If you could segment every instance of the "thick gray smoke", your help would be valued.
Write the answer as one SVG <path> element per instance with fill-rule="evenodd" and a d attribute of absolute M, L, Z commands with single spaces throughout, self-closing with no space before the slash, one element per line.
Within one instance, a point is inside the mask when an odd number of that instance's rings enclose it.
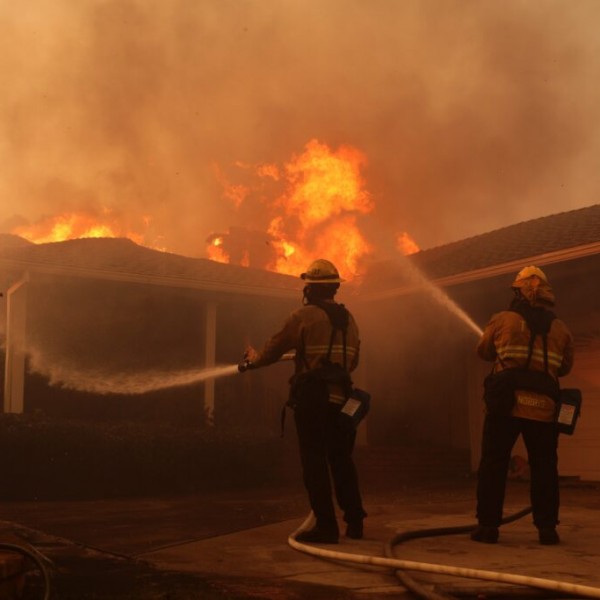
<path fill-rule="evenodd" d="M 377 207 L 364 228 L 380 238 L 406 229 L 423 249 L 519 221 L 597 203 L 600 189 L 599 165 L 600 45 L 597 33 L 600 5 L 596 0 L 567 0 L 479 2 L 460 0 L 277 0 L 169 0 L 32 0 L 26 3 L 0 2 L 0 84 L 3 92 L 0 101 L 0 230 L 63 211 L 85 210 L 100 214 L 107 210 L 134 230 L 148 220 L 147 239 L 183 255 L 202 256 L 208 234 L 242 224 L 260 230 L 266 225 L 260 202 L 240 212 L 224 198 L 215 167 L 227 172 L 237 160 L 249 164 L 285 162 L 313 137 L 334 148 L 343 143 L 365 152 L 370 164 L 364 175 Z"/>

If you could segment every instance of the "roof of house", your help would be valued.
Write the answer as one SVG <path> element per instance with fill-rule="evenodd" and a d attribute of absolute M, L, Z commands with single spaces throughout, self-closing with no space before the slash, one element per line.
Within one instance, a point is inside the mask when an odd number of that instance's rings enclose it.
<path fill-rule="evenodd" d="M 539 218 L 519 223 L 449 244 L 420 252 L 413 256 L 413 261 L 433 277 L 440 277 L 473 270 L 516 260 L 539 256 L 568 248 L 579 247 L 600 242 L 600 203 L 589 207 Z"/>
<path fill-rule="evenodd" d="M 0 235 L 0 266 L 25 271 L 144 283 L 256 295 L 289 297 L 298 293 L 303 284 L 299 278 L 259 269 L 219 263 L 208 259 L 192 258 L 155 250 L 140 246 L 126 238 L 95 238 L 77 239 L 54 243 L 34 244 L 12 235 Z"/>
<path fill-rule="evenodd" d="M 517 270 L 526 263 L 540 266 L 593 254 L 600 254 L 600 203 L 584 208 L 551 215 L 519 223 L 455 242 L 416 253 L 412 255 L 374 265 L 363 280 L 363 284 L 368 282 L 371 289 L 386 290 L 385 295 L 392 294 L 408 287 L 418 285 L 419 279 L 425 277 L 439 285 L 447 285 L 494 276 Z"/>
<path fill-rule="evenodd" d="M 542 265 L 587 255 L 600 253 L 600 203 L 596 205 L 526 221 L 452 243 L 419 252 L 410 256 L 371 263 L 365 276 L 350 286 L 357 295 L 365 291 L 364 284 L 368 282 L 369 296 L 375 289 L 377 294 L 392 295 L 421 283 L 420 279 L 426 278 L 441 286 L 513 272 L 526 262 Z M 299 278 L 259 269 L 219 263 L 208 259 L 192 258 L 145 248 L 125 238 L 78 239 L 46 244 L 33 244 L 14 235 L 0 234 L 0 266 L 33 271 L 146 283 L 257 295 L 288 297 L 297 293 L 303 285 Z"/>

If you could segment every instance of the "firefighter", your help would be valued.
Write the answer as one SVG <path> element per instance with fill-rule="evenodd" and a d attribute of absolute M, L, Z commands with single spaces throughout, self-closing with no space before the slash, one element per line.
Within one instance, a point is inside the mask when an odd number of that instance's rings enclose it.
<path fill-rule="evenodd" d="M 544 272 L 536 266 L 527 266 L 519 272 L 511 286 L 514 296 L 509 308 L 492 316 L 484 331 L 477 347 L 478 355 L 485 360 L 494 362 L 492 373 L 486 379 L 507 380 L 513 377 L 510 390 L 511 406 L 498 412 L 488 398 L 482 438 L 482 453 L 478 473 L 477 496 L 477 512 L 478 526 L 470 535 L 474 541 L 495 544 L 498 540 L 504 502 L 507 473 L 512 447 L 521 433 L 527 450 L 530 470 L 530 492 L 533 522 L 538 531 L 539 544 L 548 545 L 558 544 L 560 539 L 556 529 L 559 519 L 558 447 L 558 427 L 555 421 L 559 389 L 558 378 L 570 373 L 573 363 L 573 338 L 567 326 L 549 309 L 555 305 L 555 296 Z"/>
<path fill-rule="evenodd" d="M 329 469 L 331 472 L 336 498 L 346 524 L 345 536 L 355 539 L 363 538 L 363 520 L 367 515 L 363 508 L 356 470 L 352 455 L 356 432 L 350 420 L 340 413 L 349 393 L 350 373 L 357 367 L 359 358 L 359 332 L 354 318 L 344 306 L 333 300 L 342 280 L 335 265 L 328 260 L 320 259 L 313 262 L 301 277 L 306 284 L 303 290 L 303 307 L 293 312 L 286 320 L 281 330 L 270 338 L 260 353 L 251 347 L 246 348 L 245 362 L 240 365 L 240 370 L 263 367 L 278 361 L 284 353 L 295 350 L 295 373 L 291 380 L 289 407 L 293 407 L 304 483 L 316 522 L 312 529 L 299 533 L 296 539 L 301 542 L 324 543 L 337 543 L 340 534 L 333 504 Z"/>

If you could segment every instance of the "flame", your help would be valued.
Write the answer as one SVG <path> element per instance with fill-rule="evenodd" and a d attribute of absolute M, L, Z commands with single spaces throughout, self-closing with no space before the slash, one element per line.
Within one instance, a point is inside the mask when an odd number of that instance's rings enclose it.
<path fill-rule="evenodd" d="M 155 244 L 149 244 L 145 238 L 144 234 L 128 230 L 118 224 L 117 220 L 108 209 L 104 209 L 101 216 L 88 212 L 75 212 L 46 217 L 32 224 L 19 226 L 10 232 L 37 244 L 59 242 L 71 239 L 92 238 L 105 238 L 124 237 L 130 239 L 136 243 L 160 250 L 165 249 Z M 144 216 L 142 228 L 146 230 L 151 221 L 150 216 Z"/>
<path fill-rule="evenodd" d="M 216 262 L 225 263 L 230 263 L 230 258 L 223 248 L 224 240 L 222 236 L 213 236 L 212 239 L 209 239 L 208 254 L 208 258 Z"/>
<path fill-rule="evenodd" d="M 306 145 L 305 152 L 285 166 L 290 186 L 289 191 L 279 200 L 287 215 L 298 217 L 304 230 L 345 212 L 356 212 L 369 213 L 373 207 L 370 196 L 363 188 L 364 182 L 360 174 L 360 168 L 366 161 L 364 156 L 358 150 L 348 147 L 341 147 L 337 152 L 333 152 L 325 145 L 313 140 Z"/>
<path fill-rule="evenodd" d="M 406 232 L 403 232 L 397 236 L 397 247 L 400 252 L 404 255 L 408 255 L 413 254 L 420 251 L 420 248 L 410 235 Z"/>
<path fill-rule="evenodd" d="M 373 208 L 371 197 L 364 187 L 365 183 L 360 172 L 362 166 L 366 164 L 366 157 L 356 149 L 344 145 L 335 151 L 316 140 L 311 140 L 305 147 L 304 153 L 284 165 L 289 188 L 277 199 L 276 204 L 285 215 L 278 215 L 271 220 L 268 231 L 273 235 L 277 256 L 268 267 L 281 273 L 298 274 L 313 260 L 320 257 L 326 257 L 334 263 L 344 278 L 351 279 L 357 274 L 360 259 L 373 250 L 361 233 L 357 224 L 357 215 L 370 212 Z"/>
<path fill-rule="evenodd" d="M 302 153 L 280 166 L 272 164 L 250 165 L 238 162 L 236 166 L 254 174 L 262 180 L 256 187 L 267 213 L 266 231 L 269 237 L 270 258 L 258 266 L 282 273 L 297 275 L 313 260 L 322 257 L 333 261 L 344 279 L 352 279 L 359 271 L 361 259 L 373 250 L 360 231 L 358 221 L 359 217 L 372 211 L 374 206 L 360 171 L 366 164 L 366 157 L 358 150 L 349 146 L 342 146 L 334 150 L 314 138 L 306 144 Z M 224 186 L 224 196 L 238 208 L 252 199 L 252 187 L 231 184 L 219 169 L 219 180 Z M 220 234 L 214 234 L 208 238 L 208 258 L 222 259 L 222 253 L 215 251 L 214 239 Z M 279 192 L 266 197 L 264 179 L 279 183 Z M 232 248 L 235 244 L 232 232 L 224 235 L 223 247 Z M 252 264 L 252 248 L 243 257 L 246 264 Z M 255 246 L 256 253 L 263 250 Z"/>

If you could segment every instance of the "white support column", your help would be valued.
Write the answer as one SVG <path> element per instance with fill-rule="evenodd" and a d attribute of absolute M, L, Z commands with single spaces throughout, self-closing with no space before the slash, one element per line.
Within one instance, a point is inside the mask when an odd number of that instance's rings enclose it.
<path fill-rule="evenodd" d="M 22 279 L 10 287 L 7 293 L 6 304 L 6 347 L 4 393 L 4 413 L 22 413 L 24 408 L 25 347 L 26 329 L 26 300 L 28 275 L 26 273 Z"/>
<path fill-rule="evenodd" d="M 205 306 L 205 368 L 211 368 L 215 366 L 216 352 L 217 303 L 213 301 L 208 301 Z M 205 400 L 204 405 L 208 419 L 209 424 L 214 425 L 215 382 L 215 378 L 209 378 L 205 380 Z"/>

